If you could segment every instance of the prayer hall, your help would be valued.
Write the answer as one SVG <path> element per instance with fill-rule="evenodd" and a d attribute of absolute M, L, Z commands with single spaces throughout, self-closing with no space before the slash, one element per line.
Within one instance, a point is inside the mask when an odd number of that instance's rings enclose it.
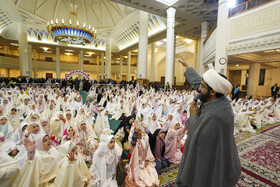
<path fill-rule="evenodd" d="M 280 18 L 280 0 L 0 0 L 0 187 L 248 187 L 280 187 Z"/>

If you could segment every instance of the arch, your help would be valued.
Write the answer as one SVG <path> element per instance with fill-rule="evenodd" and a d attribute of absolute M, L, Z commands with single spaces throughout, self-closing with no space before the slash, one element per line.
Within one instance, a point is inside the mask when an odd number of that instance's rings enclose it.
<path fill-rule="evenodd" d="M 78 70 L 74 70 L 72 71 L 68 74 L 65 76 L 65 80 L 69 80 L 73 75 L 83 75 L 81 76 L 85 77 L 86 80 L 90 80 L 89 75 L 84 72 L 85 71 Z"/>

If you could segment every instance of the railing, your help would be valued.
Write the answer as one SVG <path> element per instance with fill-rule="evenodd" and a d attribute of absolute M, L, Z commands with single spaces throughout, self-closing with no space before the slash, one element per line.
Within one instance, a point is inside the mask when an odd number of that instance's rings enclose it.
<path fill-rule="evenodd" d="M 233 8 L 230 9 L 229 13 L 229 17 L 236 15 L 249 10 L 260 6 L 264 4 L 268 3 L 272 1 L 275 1 L 273 0 L 249 0 L 249 1 L 242 3 L 238 5 Z"/>
<path fill-rule="evenodd" d="M 13 55 L 2 53 L 0 53 L 0 56 L 2 56 L 14 58 L 19 58 L 19 56 Z M 69 64 L 78 64 L 78 62 L 72 61 L 60 61 L 60 63 Z M 50 62 L 45 60 L 46 59 L 36 59 L 36 62 L 40 62 L 53 63 L 57 63 L 54 61 Z M 97 63 L 95 62 L 93 63 L 84 63 L 84 65 L 97 65 Z M 111 63 L 112 66 L 121 65 L 118 63 Z M 135 67 L 138 65 L 136 64 L 132 64 L 130 65 Z M 127 63 L 123 63 L 124 66 L 127 66 Z M 99 65 L 101 66 L 101 62 Z M 33 57 L 32 60 L 34 60 Z"/>

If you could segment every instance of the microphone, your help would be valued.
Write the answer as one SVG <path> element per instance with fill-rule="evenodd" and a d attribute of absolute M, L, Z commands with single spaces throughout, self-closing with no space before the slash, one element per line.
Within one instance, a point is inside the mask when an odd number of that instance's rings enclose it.
<path fill-rule="evenodd" d="M 196 95 L 195 95 L 193 100 L 196 105 L 199 98 L 200 95 L 198 94 Z"/>

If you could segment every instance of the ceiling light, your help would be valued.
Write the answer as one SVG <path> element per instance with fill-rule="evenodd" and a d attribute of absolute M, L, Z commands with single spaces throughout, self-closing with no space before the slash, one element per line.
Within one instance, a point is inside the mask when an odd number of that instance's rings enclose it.
<path fill-rule="evenodd" d="M 280 52 L 280 49 L 276 49 L 276 52 Z"/>
<path fill-rule="evenodd" d="M 41 47 L 45 52 L 48 51 L 49 48 L 47 47 Z"/>
<path fill-rule="evenodd" d="M 186 43 L 190 44 L 192 41 L 191 39 L 186 38 L 184 39 Z"/>
<path fill-rule="evenodd" d="M 124 58 L 128 58 L 128 56 L 124 56 Z"/>
<path fill-rule="evenodd" d="M 66 52 L 74 52 L 74 50 L 70 49 L 65 49 Z"/>
<path fill-rule="evenodd" d="M 68 52 L 64 54 L 68 55 L 67 56 L 73 55 L 73 53 Z"/>
<path fill-rule="evenodd" d="M 78 14 L 75 10 L 75 4 L 74 0 L 72 5 L 73 9 L 70 13 L 70 18 L 65 23 L 63 18 L 61 21 L 61 23 L 59 23 L 58 19 L 52 20 L 47 22 L 47 29 L 51 34 L 55 35 L 55 39 L 61 41 L 59 42 L 64 42 L 69 44 L 82 45 L 86 45 L 91 43 L 93 39 L 96 39 L 96 30 L 90 25 L 87 26 L 86 24 L 80 25 L 78 18 Z"/>
<path fill-rule="evenodd" d="M 155 0 L 163 4 L 170 6 L 174 4 L 180 0 Z"/>
<path fill-rule="evenodd" d="M 239 65 L 240 64 L 236 64 L 237 68 Z"/>
<path fill-rule="evenodd" d="M 87 52 L 89 56 L 93 56 L 91 55 L 96 53 L 92 52 Z"/>
<path fill-rule="evenodd" d="M 9 43 L 14 46 L 20 46 L 16 43 Z"/>
<path fill-rule="evenodd" d="M 236 4 L 236 0 L 229 0 L 228 2 L 228 6 L 229 8 L 233 8 Z"/>
<path fill-rule="evenodd" d="M 156 46 L 159 46 L 163 44 L 163 42 L 159 41 L 157 41 L 156 44 Z"/>

